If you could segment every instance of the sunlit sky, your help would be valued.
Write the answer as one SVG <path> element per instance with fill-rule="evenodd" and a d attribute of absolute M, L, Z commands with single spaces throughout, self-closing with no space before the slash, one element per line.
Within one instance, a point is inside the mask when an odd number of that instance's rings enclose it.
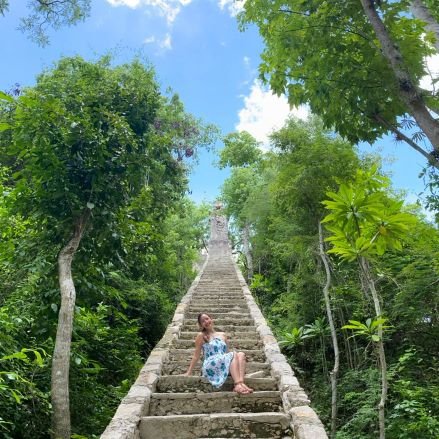
<path fill-rule="evenodd" d="M 17 29 L 21 17 L 25 17 L 27 0 L 12 0 L 10 10 L 0 20 L 0 39 L 2 43 L 0 75 L 0 90 L 10 90 L 15 83 L 25 86 L 33 85 L 37 74 L 63 56 L 80 55 L 90 61 L 111 52 L 116 63 L 128 61 L 138 54 L 154 64 L 163 92 L 168 86 L 180 95 L 188 111 L 207 122 L 216 124 L 224 134 L 236 130 L 247 130 L 266 146 L 268 134 L 275 128 L 280 128 L 290 113 L 305 118 L 309 112 L 304 108 L 290 110 L 285 98 L 274 96 L 257 81 L 257 69 L 263 44 L 255 28 L 240 33 L 235 16 L 237 7 L 233 0 L 92 0 L 91 16 L 84 22 L 72 27 L 49 31 L 50 45 L 43 48 L 38 46 Z M 371 145 L 360 145 L 360 151 L 377 152 L 384 157 L 386 171 L 390 173 L 395 188 L 407 190 L 407 200 L 414 201 L 423 188 L 423 182 L 417 177 L 424 164 L 424 158 L 402 143 L 395 143 L 390 136 Z M 215 154 L 204 152 L 192 173 L 190 181 L 191 197 L 196 201 L 213 201 L 219 193 L 219 187 L 228 173 L 214 167 Z"/>

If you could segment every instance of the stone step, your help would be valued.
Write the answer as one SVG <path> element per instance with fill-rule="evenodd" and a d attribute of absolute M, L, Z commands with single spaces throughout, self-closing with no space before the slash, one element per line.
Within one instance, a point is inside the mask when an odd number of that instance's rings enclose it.
<path fill-rule="evenodd" d="M 173 348 L 175 349 L 170 349 L 169 354 L 169 361 L 186 361 L 192 358 L 194 352 L 194 348 L 188 349 L 177 349 Z M 244 352 L 246 356 L 247 361 L 260 362 L 265 362 L 266 358 L 264 352 L 260 349 L 241 349 L 240 351 Z"/>
<path fill-rule="evenodd" d="M 205 305 L 209 305 L 209 312 L 219 311 L 226 310 L 222 312 L 226 312 L 229 310 L 243 310 L 248 311 L 248 308 L 244 302 L 242 304 L 230 303 L 222 304 L 217 301 L 213 301 L 207 304 L 198 302 L 194 303 L 189 306 L 189 312 L 200 312 L 205 311 Z"/>
<path fill-rule="evenodd" d="M 190 313 L 194 315 L 197 320 L 199 313 L 206 313 L 206 312 L 210 315 L 215 316 L 219 313 L 220 314 L 231 313 L 236 315 L 249 314 L 248 307 L 244 306 L 237 306 L 235 305 L 227 307 L 219 305 L 217 306 L 211 306 L 207 307 L 203 306 L 200 307 L 196 306 L 190 306 L 186 313 Z"/>
<path fill-rule="evenodd" d="M 207 300 L 203 300 L 191 301 L 190 305 L 191 307 L 195 306 L 203 311 L 210 310 L 211 307 L 247 307 L 247 303 L 244 299 L 228 300 L 217 298 L 218 299 Z"/>
<path fill-rule="evenodd" d="M 234 331 L 226 332 L 229 339 L 231 340 L 236 339 L 240 337 L 244 339 L 251 340 L 260 340 L 260 335 L 255 331 L 241 331 L 237 330 L 239 331 Z M 186 331 L 180 333 L 179 338 L 181 340 L 192 340 L 193 343 L 200 331 Z M 223 332 L 225 331 L 220 331 Z"/>
<path fill-rule="evenodd" d="M 226 282 L 221 281 L 217 282 L 201 282 L 197 284 L 196 289 L 197 291 L 201 290 L 205 290 L 207 291 L 211 290 L 216 291 L 218 290 L 223 291 L 242 292 L 242 288 L 239 283 L 238 281 Z"/>
<path fill-rule="evenodd" d="M 165 375 L 161 375 L 158 381 L 156 389 L 157 393 L 176 393 L 199 392 L 204 392 L 206 393 L 218 391 L 214 389 L 207 379 L 201 376 Z M 266 377 L 264 378 L 246 378 L 245 383 L 256 391 L 273 391 L 278 390 L 276 380 L 271 377 Z M 229 376 L 223 386 L 218 390 L 223 391 L 233 391 L 233 379 Z"/>
<path fill-rule="evenodd" d="M 262 348 L 262 343 L 260 340 L 248 339 L 243 338 L 245 337 L 235 338 L 229 337 L 229 344 L 231 348 L 237 350 L 251 349 Z M 175 341 L 173 347 L 176 349 L 189 349 L 194 347 L 194 340 L 179 339 Z"/>
<path fill-rule="evenodd" d="M 229 287 L 213 286 L 213 285 L 208 287 L 206 286 L 201 286 L 199 284 L 193 293 L 193 295 L 200 294 L 212 294 L 212 295 L 217 293 L 221 295 L 226 295 L 226 294 L 243 296 L 243 290 L 239 287 L 240 288 L 235 288 L 228 286 Z"/>
<path fill-rule="evenodd" d="M 222 437 L 248 439 L 253 438 L 268 437 L 272 439 L 280 439 L 284 437 L 289 427 L 289 416 L 283 413 L 267 412 L 260 413 L 228 413 L 184 415 L 160 416 L 150 416 L 141 418 L 139 429 L 141 439 L 194 439 L 202 437 L 211 438 L 215 438 Z"/>
<path fill-rule="evenodd" d="M 192 297 L 201 296 L 214 296 L 216 295 L 221 297 L 228 296 L 239 297 L 243 297 L 243 292 L 240 290 L 236 290 L 224 289 L 224 290 L 216 288 L 202 289 L 204 288 L 197 288 L 193 293 Z"/>
<path fill-rule="evenodd" d="M 211 270 L 208 266 L 199 280 L 199 284 L 204 284 L 215 283 L 221 286 L 225 286 L 229 284 L 235 287 L 240 285 L 236 274 L 233 272 L 234 270 L 232 266 L 228 266 L 230 267 L 225 267 L 220 270 Z M 218 278 L 218 275 L 221 275 L 221 278 Z"/>
<path fill-rule="evenodd" d="M 251 317 L 249 312 L 238 311 L 232 310 L 228 312 L 222 313 L 214 313 L 213 311 L 209 310 L 209 314 L 215 321 L 222 318 L 246 318 L 250 319 Z M 186 319 L 193 319 L 197 320 L 199 313 L 195 312 L 188 312 L 184 315 Z"/>
<path fill-rule="evenodd" d="M 217 301 L 215 302 L 227 300 L 231 303 L 236 303 L 240 301 L 244 300 L 244 296 L 241 294 L 233 294 L 227 293 L 223 294 L 216 292 L 212 293 L 193 294 L 191 301 L 192 303 L 196 303 L 199 301 Z"/>
<path fill-rule="evenodd" d="M 206 281 L 200 280 L 195 288 L 199 289 L 201 288 L 206 289 L 210 289 L 214 288 L 218 289 L 223 290 L 242 291 L 242 288 L 238 280 L 233 279 L 229 280 L 226 279 L 227 275 L 223 273 L 222 279 L 218 279 L 210 281 Z"/>
<path fill-rule="evenodd" d="M 226 332 L 227 334 L 235 332 L 256 332 L 256 326 L 250 325 L 243 326 L 236 324 L 220 324 L 217 320 L 215 323 L 215 330 L 218 332 Z M 183 332 L 191 332 L 200 331 L 198 324 L 195 322 L 189 322 L 182 325 L 181 330 Z"/>
<path fill-rule="evenodd" d="M 216 326 L 221 325 L 227 325 L 244 326 L 253 325 L 255 321 L 251 318 L 228 317 L 222 317 L 224 318 L 215 318 L 215 324 Z M 189 319 L 185 318 L 184 321 L 184 325 L 193 324 L 191 323 L 198 320 L 195 318 Z"/>
<path fill-rule="evenodd" d="M 258 391 L 245 395 L 239 395 L 235 392 L 195 393 L 153 393 L 151 397 L 150 408 L 150 415 L 158 416 L 186 414 L 207 413 L 230 413 L 269 412 L 276 412 L 281 410 L 282 402 L 278 391 Z"/>
<path fill-rule="evenodd" d="M 164 363 L 162 371 L 162 375 L 179 375 L 184 374 L 187 370 L 191 361 L 189 359 L 185 362 L 181 361 L 174 361 L 172 362 L 168 361 Z M 264 377 L 270 376 L 270 366 L 268 363 L 258 362 L 247 362 L 246 367 L 246 374 L 254 373 L 262 371 Z M 201 375 L 201 362 L 198 362 L 193 371 L 194 376 Z"/>

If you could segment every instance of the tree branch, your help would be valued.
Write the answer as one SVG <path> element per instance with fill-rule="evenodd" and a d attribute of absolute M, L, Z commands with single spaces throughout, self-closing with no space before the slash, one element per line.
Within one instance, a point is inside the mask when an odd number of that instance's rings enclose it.
<path fill-rule="evenodd" d="M 399 129 L 379 115 L 374 115 L 373 118 L 374 119 L 385 126 L 396 135 L 398 139 L 400 139 L 404 141 L 408 144 L 414 149 L 421 154 L 428 160 L 429 164 L 438 169 L 439 169 L 439 162 L 437 158 L 433 154 L 429 153 L 422 148 L 411 139 L 399 130 Z"/>
<path fill-rule="evenodd" d="M 429 140 L 435 150 L 439 151 L 439 123 L 431 115 L 409 72 L 406 67 L 403 57 L 399 49 L 392 39 L 376 9 L 374 0 L 360 0 L 364 10 L 369 20 L 382 47 L 383 56 L 387 59 L 398 83 L 399 96 L 408 108 L 410 113 L 414 118 Z"/>

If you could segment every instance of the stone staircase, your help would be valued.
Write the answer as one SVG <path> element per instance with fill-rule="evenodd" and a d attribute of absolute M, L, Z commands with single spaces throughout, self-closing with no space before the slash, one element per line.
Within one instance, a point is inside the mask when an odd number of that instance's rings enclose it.
<path fill-rule="evenodd" d="M 224 217 L 213 217 L 208 259 L 194 283 L 177 308 L 173 321 L 162 339 L 151 353 L 136 382 L 120 406 L 113 419 L 101 437 L 105 439 L 179 439 L 222 438 L 323 439 L 327 437 L 320 420 L 309 406 L 309 402 L 281 351 L 234 262 L 228 245 L 226 224 Z M 200 376 L 201 360 L 190 377 L 180 375 L 187 370 L 194 351 L 194 340 L 199 331 L 197 317 L 200 312 L 206 312 L 213 317 L 216 330 L 226 332 L 232 349 L 243 351 L 247 358 L 246 383 L 255 390 L 252 394 L 240 395 L 232 391 L 233 383 L 230 376 L 220 390 L 215 390 L 206 379 Z"/>

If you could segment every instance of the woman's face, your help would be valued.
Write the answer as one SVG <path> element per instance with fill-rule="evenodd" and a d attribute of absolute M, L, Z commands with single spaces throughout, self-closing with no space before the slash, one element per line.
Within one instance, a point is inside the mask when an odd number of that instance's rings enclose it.
<path fill-rule="evenodd" d="M 206 314 L 203 314 L 200 316 L 199 323 L 201 327 L 201 328 L 206 329 L 211 328 L 213 323 L 213 321 L 210 316 Z"/>

